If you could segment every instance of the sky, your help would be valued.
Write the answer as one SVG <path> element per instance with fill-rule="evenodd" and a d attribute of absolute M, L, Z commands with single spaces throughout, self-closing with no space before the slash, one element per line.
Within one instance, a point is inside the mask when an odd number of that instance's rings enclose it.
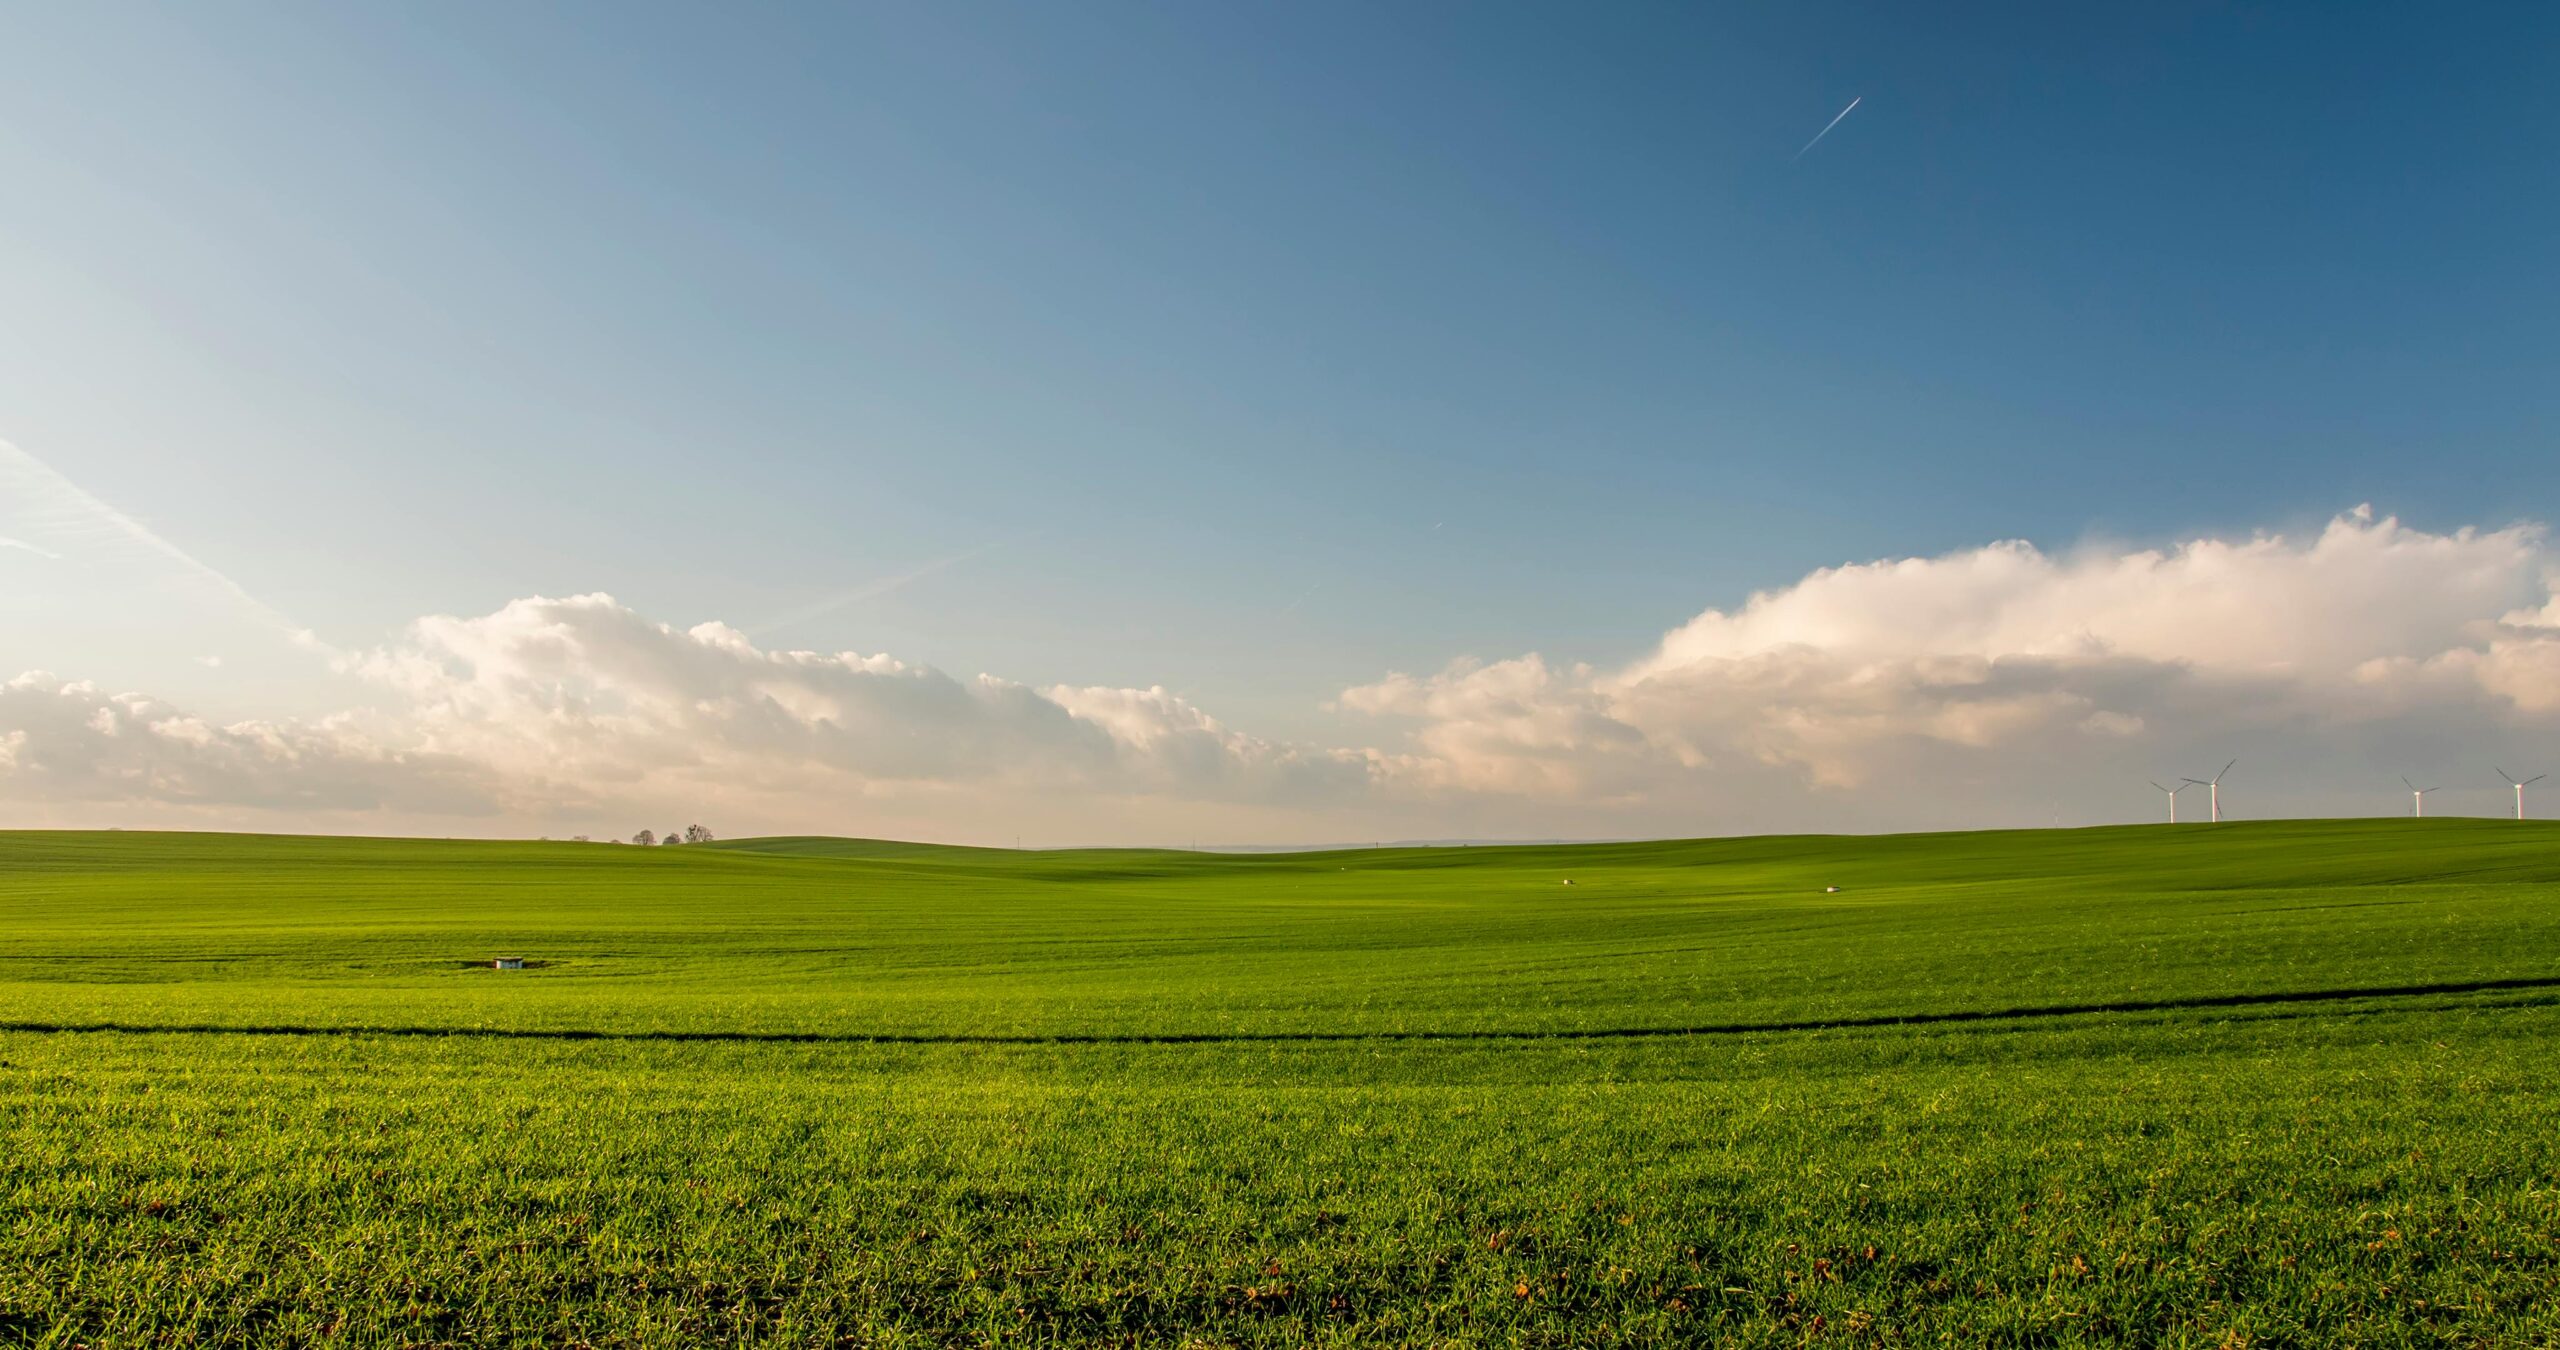
<path fill-rule="evenodd" d="M 2502 779 L 2560 769 L 2560 382 L 2558 14 L 2543 6 L 1409 5 L 201 6 L 14 6 L 0 28 L 0 823 L 475 835 L 824 832 L 990 843 L 1300 843 L 2097 824 L 2163 815 L 2162 782 L 2240 762 L 2223 794 L 2232 815 L 2389 814 L 2428 784 L 2431 815 L 2511 811 Z"/>

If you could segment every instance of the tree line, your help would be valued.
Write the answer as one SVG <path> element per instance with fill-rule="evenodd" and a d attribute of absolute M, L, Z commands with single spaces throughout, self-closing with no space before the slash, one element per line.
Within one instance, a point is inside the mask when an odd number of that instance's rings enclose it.
<path fill-rule="evenodd" d="M 714 842 L 714 834 L 699 824 L 685 826 L 681 831 L 671 830 L 661 837 L 646 829 L 640 830 L 631 837 L 630 843 L 641 846 L 689 844 Z"/>

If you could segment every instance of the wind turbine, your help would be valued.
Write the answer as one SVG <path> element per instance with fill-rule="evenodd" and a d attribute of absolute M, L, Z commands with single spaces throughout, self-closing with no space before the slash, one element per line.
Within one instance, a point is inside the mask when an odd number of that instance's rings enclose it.
<path fill-rule="evenodd" d="M 2403 775 L 2402 782 L 2411 790 L 2413 798 L 2413 817 L 2423 818 L 2423 798 L 2425 794 L 2437 790 L 2436 787 L 2419 788 Z"/>
<path fill-rule="evenodd" d="M 2182 781 L 2186 784 L 2191 785 L 2208 786 L 2210 795 L 2210 820 L 2215 823 L 2219 822 L 2218 784 L 2236 762 L 2236 758 L 2229 762 L 2209 780 L 2198 780 L 2189 778 Z"/>
<path fill-rule="evenodd" d="M 2168 795 L 2169 823 L 2177 824 L 2177 795 L 2188 782 L 2183 782 L 2176 787 L 2164 786 L 2155 781 L 2151 781 L 2150 785 Z"/>
<path fill-rule="evenodd" d="M 2523 797 L 2523 790 L 2525 786 L 2541 781 L 2549 775 L 2543 774 L 2522 780 L 2514 779 L 2501 768 L 2497 770 L 2501 778 L 2513 787 L 2515 798 L 2515 818 L 2520 821 L 2525 819 Z"/>

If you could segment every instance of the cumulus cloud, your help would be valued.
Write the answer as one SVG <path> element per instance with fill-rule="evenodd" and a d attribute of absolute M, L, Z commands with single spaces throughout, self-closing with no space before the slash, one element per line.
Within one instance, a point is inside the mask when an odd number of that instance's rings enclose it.
<path fill-rule="evenodd" d="M 1202 710 L 1157 685 L 1146 689 L 1056 686 L 1043 691 L 1044 696 L 1080 720 L 1102 728 L 1119 748 L 1119 761 L 1142 785 L 1159 792 L 1205 792 L 1284 801 L 1324 800 L 1365 788 L 1372 772 L 1371 757 L 1365 752 L 1317 750 L 1281 745 L 1230 730 Z"/>
<path fill-rule="evenodd" d="M 1465 660 L 1429 677 L 1397 676 L 1343 693 L 1342 708 L 1414 719 L 1409 753 L 1383 761 L 1411 784 L 1565 794 L 1632 792 L 1682 774 L 1787 769 L 1813 787 L 1852 788 L 1890 771 L 1959 764 L 1966 756 L 2028 746 L 2048 753 L 2088 742 L 2316 723 L 2332 731 L 2417 716 L 2532 719 L 2560 712 L 2560 567 L 2539 527 L 2429 534 L 2359 509 L 2304 540 L 2266 533 L 2243 541 L 2197 540 L 2166 549 L 2048 554 L 2025 542 L 1826 569 L 1728 610 L 1710 609 L 1668 633 L 1652 652 L 1618 670 L 1552 669 L 1536 655 L 1488 664 Z"/>
<path fill-rule="evenodd" d="M 2306 541 L 2265 534 L 2240 543 L 2200 539 L 2167 551 L 2109 552 L 2091 549 L 2057 559 L 2014 540 L 1951 555 L 1824 569 L 1781 591 L 1756 595 L 1734 614 L 1709 610 L 1666 636 L 1656 654 L 1629 672 L 1631 679 L 1776 651 L 1814 648 L 1850 664 L 1894 659 L 2113 656 L 2221 670 L 2333 676 L 2373 657 L 2427 655 L 2479 639 L 2484 620 L 2548 596 L 2550 560 L 2539 528 L 2429 535 L 2358 508 Z"/>
<path fill-rule="evenodd" d="M 540 771 L 575 781 L 639 781 L 660 777 L 797 786 L 812 774 L 832 774 L 867 783 L 972 782 L 1077 786 L 1117 792 L 1218 795 L 1281 792 L 1301 779 L 1356 784 L 1367 772 L 1359 756 L 1309 754 L 1237 734 L 1165 689 L 1036 688 L 986 675 L 965 679 L 883 655 L 761 649 L 740 631 L 714 622 L 679 631 L 598 594 L 519 600 L 488 616 L 421 620 L 398 643 L 348 662 L 350 669 L 399 693 L 411 733 L 424 748 L 522 772 Z"/>
<path fill-rule="evenodd" d="M 1023 814 L 1040 810 L 1083 838 L 1154 839 L 1178 815 L 1241 838 L 1375 838 L 1387 833 L 1605 833 L 1927 825 L 2034 819 L 2067 800 L 2109 819 L 2125 781 L 2210 769 L 2233 753 L 2281 759 L 2297 780 L 2414 770 L 2512 745 L 2517 734 L 2560 729 L 2560 560 L 2539 527 L 2428 533 L 2358 510 L 2312 534 L 2047 553 L 2023 542 L 1826 569 L 1673 627 L 1648 652 L 1615 667 L 1523 656 L 1457 660 L 1432 675 L 1391 674 L 1335 697 L 1345 749 L 1277 742 L 1234 728 L 1167 688 L 1044 686 L 951 674 L 886 655 L 770 649 L 723 623 L 676 628 L 600 594 L 518 600 L 486 615 L 419 619 L 384 646 L 336 658 L 373 698 L 323 719 L 215 724 L 151 699 L 33 675 L 0 687 L 0 797 L 238 807 L 294 815 L 363 810 L 521 821 L 696 805 L 756 824 L 1002 838 Z M 2297 809 L 2338 809 L 2315 795 L 2293 797 Z"/>
<path fill-rule="evenodd" d="M 1303 802 L 1359 792 L 1372 772 L 1366 755 L 1286 747 L 1233 731 L 1167 689 L 1033 687 L 985 675 L 966 679 L 884 655 L 765 649 L 719 622 L 683 629 L 651 620 L 603 594 L 517 600 L 486 616 L 419 619 L 387 646 L 339 657 L 339 668 L 382 693 L 381 703 L 314 721 L 212 725 L 141 695 L 113 695 L 46 676 L 27 676 L 0 693 L 0 792 L 67 801 L 143 801 L 285 809 L 541 813 L 664 802 L 727 804 L 982 792 L 1056 792 L 1254 803 Z"/>
<path fill-rule="evenodd" d="M 1589 787 L 1593 763 L 1649 750 L 1644 732 L 1618 717 L 1590 666 L 1552 670 L 1541 656 L 1531 655 L 1489 664 L 1462 658 L 1436 676 L 1419 679 L 1401 674 L 1343 692 L 1336 706 L 1353 712 L 1417 718 L 1425 724 L 1415 736 L 1419 752 L 1387 757 L 1387 772 L 1406 783 L 1432 789 L 1572 794 Z"/>
<path fill-rule="evenodd" d="M 218 726 L 142 695 L 105 693 L 93 686 L 32 672 L 0 684 L 0 785 L 21 795 L 47 801 L 232 806 L 299 812 L 398 810 L 432 815 L 481 816 L 500 810 L 499 786 L 483 768 L 451 757 L 383 746 L 343 723 L 287 724 L 251 721 Z"/>

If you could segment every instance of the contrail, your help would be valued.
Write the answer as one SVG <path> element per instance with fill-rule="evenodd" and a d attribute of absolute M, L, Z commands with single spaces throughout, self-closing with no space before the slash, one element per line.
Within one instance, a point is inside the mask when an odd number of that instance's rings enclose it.
<path fill-rule="evenodd" d="M 255 598 L 225 574 L 199 560 L 137 520 L 92 495 L 30 453 L 0 439 L 0 507 L 8 508 L 15 524 L 32 527 L 36 537 L 62 543 L 76 552 L 100 546 L 133 548 L 173 566 L 178 575 L 210 587 L 265 624 L 283 633 L 295 645 L 330 656 L 336 653 L 311 632 Z M 63 555 L 41 545 L 9 537 L 0 543 L 60 559 Z"/>
<path fill-rule="evenodd" d="M 1806 143 L 1790 160 L 1799 159 L 1844 119 L 1862 100 L 1862 96 L 1856 96 L 1813 138 Z"/>
<path fill-rule="evenodd" d="M 930 561 L 907 571 L 878 579 L 789 612 L 747 630 L 749 636 L 761 636 L 806 622 L 848 605 L 890 593 L 947 568 L 978 558 L 1016 540 L 990 544 Z"/>

